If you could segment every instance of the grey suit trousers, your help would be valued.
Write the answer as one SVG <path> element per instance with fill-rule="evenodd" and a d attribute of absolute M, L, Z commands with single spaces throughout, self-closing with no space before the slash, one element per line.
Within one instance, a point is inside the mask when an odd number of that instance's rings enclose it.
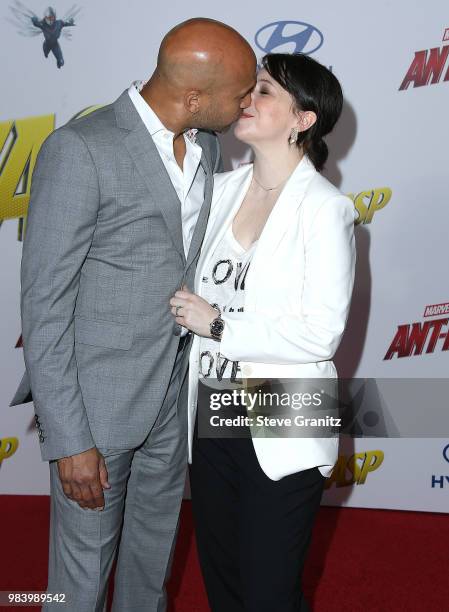
<path fill-rule="evenodd" d="M 56 461 L 50 461 L 51 503 L 49 578 L 47 592 L 52 593 L 65 593 L 67 602 L 64 606 L 65 612 L 100 612 L 105 609 L 109 573 L 118 547 L 113 604 L 113 612 L 161 612 L 166 610 L 166 595 L 164 586 L 173 549 L 186 472 L 186 414 L 177 412 L 176 401 L 182 362 L 182 349 L 177 355 L 169 386 L 156 422 L 144 442 L 138 448 L 127 450 L 108 448 L 98 448 L 105 458 L 111 489 L 104 491 L 105 507 L 103 511 L 84 509 L 63 494 Z M 61 609 L 61 604 L 45 604 L 43 611 Z"/>

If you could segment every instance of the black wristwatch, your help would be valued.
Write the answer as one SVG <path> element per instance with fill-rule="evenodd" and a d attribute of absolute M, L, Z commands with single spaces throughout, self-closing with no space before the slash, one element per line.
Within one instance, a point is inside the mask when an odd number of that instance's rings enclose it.
<path fill-rule="evenodd" d="M 210 332 L 213 339 L 217 340 L 221 340 L 222 335 L 224 328 L 224 322 L 221 317 L 220 313 L 210 324 Z"/>

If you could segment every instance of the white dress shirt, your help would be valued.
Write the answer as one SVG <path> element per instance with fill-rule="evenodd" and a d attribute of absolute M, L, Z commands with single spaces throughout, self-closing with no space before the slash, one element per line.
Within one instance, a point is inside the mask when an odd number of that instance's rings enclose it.
<path fill-rule="evenodd" d="M 174 133 L 167 129 L 156 114 L 139 93 L 146 81 L 134 81 L 128 91 L 130 98 L 152 138 L 177 194 L 180 202 L 184 253 L 187 258 L 190 245 L 200 210 L 204 200 L 205 174 L 200 162 L 203 148 L 196 142 L 196 130 L 192 129 L 184 133 L 184 137 L 186 145 L 186 151 L 182 170 L 175 159 L 173 145 Z M 181 325 L 181 336 L 187 335 L 189 330 Z"/>
<path fill-rule="evenodd" d="M 200 210 L 204 200 L 205 174 L 200 162 L 202 149 L 196 140 L 196 130 L 190 130 L 184 134 L 186 146 L 186 151 L 182 170 L 179 166 L 174 156 L 173 143 L 174 133 L 167 129 L 156 114 L 139 93 L 145 81 L 134 81 L 128 91 L 129 95 L 135 107 L 153 140 L 166 169 L 180 201 L 184 252 L 186 259 Z"/>

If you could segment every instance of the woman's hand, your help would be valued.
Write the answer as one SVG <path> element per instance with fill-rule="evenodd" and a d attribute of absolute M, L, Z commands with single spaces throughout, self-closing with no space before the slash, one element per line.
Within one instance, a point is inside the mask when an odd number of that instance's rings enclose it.
<path fill-rule="evenodd" d="M 180 291 L 179 289 L 170 300 L 171 311 L 175 318 L 176 322 L 198 335 L 205 337 L 212 337 L 210 333 L 210 324 L 218 315 L 218 311 L 214 308 L 204 299 L 188 290 L 185 284 Z"/>

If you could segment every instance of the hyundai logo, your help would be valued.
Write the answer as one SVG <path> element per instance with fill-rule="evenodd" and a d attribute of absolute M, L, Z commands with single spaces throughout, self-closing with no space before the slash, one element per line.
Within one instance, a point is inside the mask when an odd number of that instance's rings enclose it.
<path fill-rule="evenodd" d="M 315 52 L 322 46 L 324 38 L 322 33 L 314 26 L 303 22 L 295 21 L 280 21 L 268 24 L 259 29 L 255 36 L 255 43 L 263 52 L 268 53 L 278 52 L 293 53 L 301 52 L 308 55 Z"/>

